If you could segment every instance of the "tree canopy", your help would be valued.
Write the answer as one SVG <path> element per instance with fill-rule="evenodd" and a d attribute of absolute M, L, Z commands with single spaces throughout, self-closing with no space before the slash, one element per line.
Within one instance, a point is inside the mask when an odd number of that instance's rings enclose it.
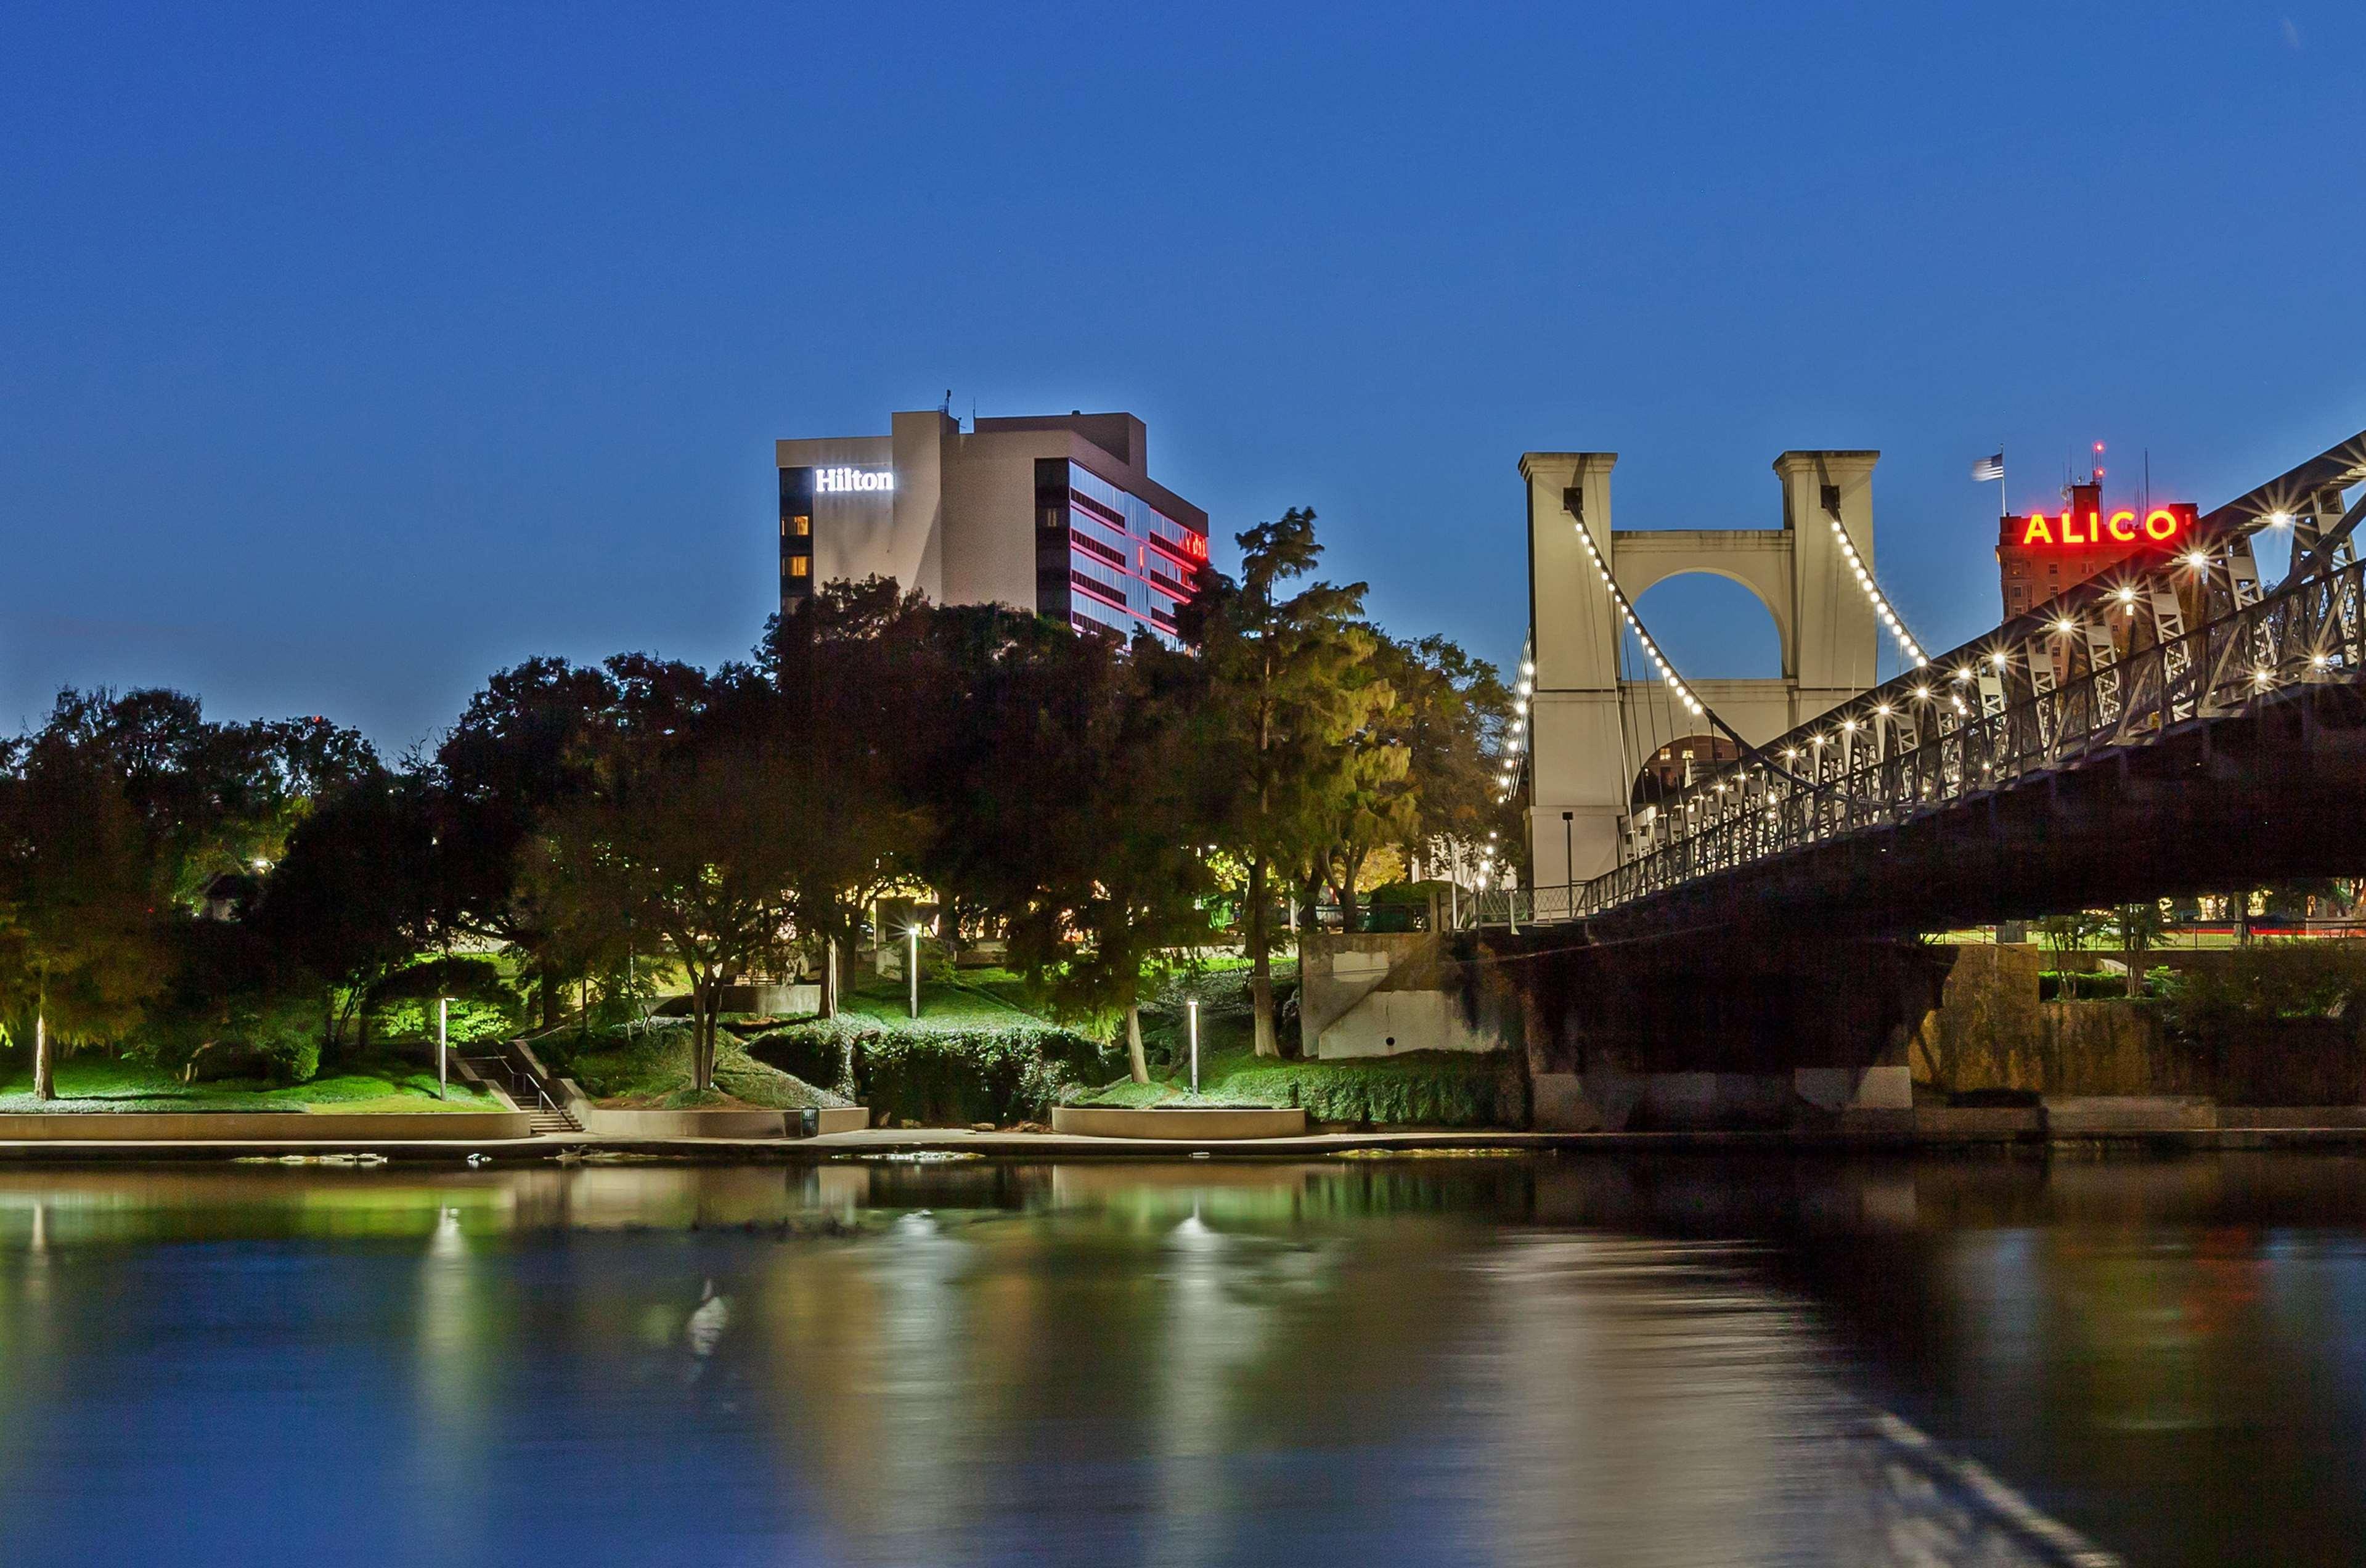
<path fill-rule="evenodd" d="M 39 729 L 0 743 L 0 1023 L 13 1038 L 118 1043 L 142 1029 L 190 1054 L 230 1032 L 277 1030 L 308 1007 L 330 1055 L 365 1042 L 373 1003 L 449 988 L 461 954 L 498 951 L 552 1024 L 569 996 L 661 957 L 688 985 L 696 1025 L 693 1083 L 710 1088 L 725 987 L 801 969 L 836 977 L 835 956 L 872 937 L 883 897 L 927 908 L 942 938 L 997 937 L 1055 1010 L 1125 1019 L 1137 1075 L 1144 1070 L 1135 1014 L 1162 971 L 1193 959 L 1232 919 L 1254 964 L 1259 1049 L 1276 1051 L 1270 963 L 1282 897 L 1327 888 L 1352 926 L 1377 866 L 1416 868 L 1498 820 L 1487 784 L 1506 704 L 1493 671 L 1441 637 L 1402 643 L 1363 619 L 1364 585 L 1323 581 L 1313 512 L 1297 508 L 1242 534 L 1239 575 L 1210 574 L 1180 616 L 1182 646 L 1083 630 L 1004 606 L 937 606 L 885 580 L 831 583 L 767 628 L 751 659 L 710 670 L 636 652 L 591 665 L 537 657 L 496 672 L 426 752 L 389 767 L 359 735 L 317 717 L 220 723 L 175 691 L 65 692 Z"/>

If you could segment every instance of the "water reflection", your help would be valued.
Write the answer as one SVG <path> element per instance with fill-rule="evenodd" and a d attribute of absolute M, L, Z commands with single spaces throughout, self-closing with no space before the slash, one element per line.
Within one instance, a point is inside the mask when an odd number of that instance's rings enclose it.
<path fill-rule="evenodd" d="M 181 1561 L 194 1540 L 243 1562 L 1804 1562 L 1893 1561 L 1931 1516 L 1865 1459 L 1867 1414 L 1895 1410 L 2133 1562 L 2345 1562 L 2359 1533 L 2366 1416 L 2366 1165 L 2342 1157 L 2235 1157 L 2146 1165 L 1829 1164 L 1684 1159 L 555 1168 L 435 1173 L 262 1168 L 0 1172 L 0 1551 L 7 1561 Z"/>

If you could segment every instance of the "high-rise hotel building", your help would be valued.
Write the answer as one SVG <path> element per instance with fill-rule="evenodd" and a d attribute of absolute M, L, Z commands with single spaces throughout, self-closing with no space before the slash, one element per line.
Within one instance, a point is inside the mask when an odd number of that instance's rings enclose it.
<path fill-rule="evenodd" d="M 942 412 L 893 413 L 888 435 L 779 441 L 781 609 L 787 615 L 825 581 L 886 576 L 942 604 L 1000 603 L 1125 636 L 1145 629 L 1172 643 L 1177 639 L 1176 609 L 1192 594 L 1208 558 L 1207 514 L 1147 477 L 1144 425 L 1129 412 L 976 419 L 969 431 Z"/>

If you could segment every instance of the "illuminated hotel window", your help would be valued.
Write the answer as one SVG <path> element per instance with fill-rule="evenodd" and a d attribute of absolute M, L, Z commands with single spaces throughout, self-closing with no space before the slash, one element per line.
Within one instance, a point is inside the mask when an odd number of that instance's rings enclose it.
<path fill-rule="evenodd" d="M 811 520 L 809 515 L 800 514 L 790 519 L 792 536 L 802 537 L 811 536 Z"/>
<path fill-rule="evenodd" d="M 1037 611 L 1076 626 L 1106 627 L 1127 637 L 1145 627 L 1171 645 L 1179 645 L 1174 608 L 1190 598 L 1208 556 L 1205 538 L 1141 499 L 1067 458 L 1045 458 L 1036 464 L 1036 501 L 1040 528 L 1037 553 Z"/>
<path fill-rule="evenodd" d="M 810 558 L 802 555 L 789 558 L 790 577 L 802 580 L 809 575 Z"/>

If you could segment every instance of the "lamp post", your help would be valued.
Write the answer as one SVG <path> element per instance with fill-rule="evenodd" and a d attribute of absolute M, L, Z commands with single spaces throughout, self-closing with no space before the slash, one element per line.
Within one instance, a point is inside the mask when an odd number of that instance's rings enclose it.
<path fill-rule="evenodd" d="M 920 929 L 915 924 L 907 928 L 907 976 L 909 994 L 909 1017 L 915 1021 L 920 1016 L 918 947 Z"/>
<path fill-rule="evenodd" d="M 1560 814 L 1564 824 L 1565 844 L 1565 883 L 1573 886 L 1574 879 L 1573 867 L 1573 811 L 1565 810 Z"/>
<path fill-rule="evenodd" d="M 439 1100 L 448 1099 L 448 998 L 439 996 L 437 1014 L 437 1055 Z"/>
<path fill-rule="evenodd" d="M 1189 1048 L 1190 1085 L 1191 1093 L 1196 1097 L 1199 1091 L 1199 1048 L 1198 1001 L 1195 998 L 1187 999 L 1187 1020 Z"/>

